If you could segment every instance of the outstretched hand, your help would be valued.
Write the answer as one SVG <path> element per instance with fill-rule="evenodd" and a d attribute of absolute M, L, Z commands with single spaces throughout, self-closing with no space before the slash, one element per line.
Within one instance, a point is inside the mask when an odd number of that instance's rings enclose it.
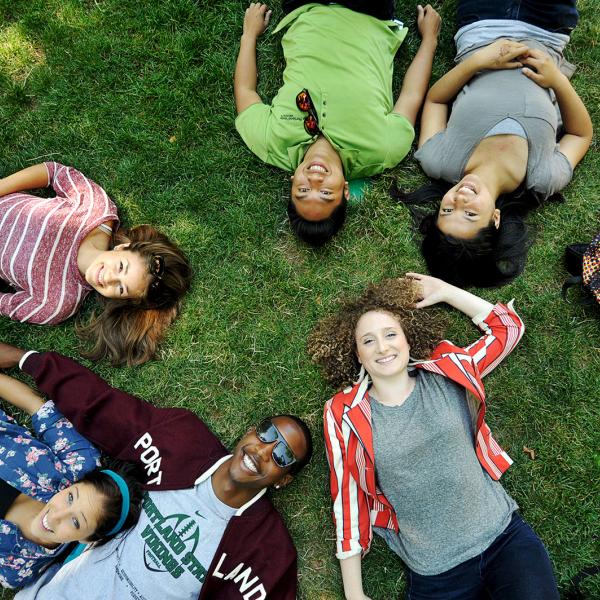
<path fill-rule="evenodd" d="M 478 64 L 480 70 L 513 69 L 522 66 L 521 58 L 531 51 L 527 45 L 517 42 L 505 39 L 499 39 L 473 54 L 473 58 L 477 60 Z"/>
<path fill-rule="evenodd" d="M 522 69 L 522 73 L 539 85 L 544 88 L 554 87 L 557 81 L 562 75 L 557 65 L 546 52 L 536 49 L 529 49 L 527 54 L 520 58 L 523 65 L 527 65 Z"/>
<path fill-rule="evenodd" d="M 415 305 L 416 308 L 424 308 L 438 303 L 447 301 L 447 292 L 452 286 L 443 280 L 433 277 L 416 273 L 410 272 L 405 275 L 406 278 L 414 280 L 420 285 L 421 291 L 418 298 L 418 301 Z"/>
<path fill-rule="evenodd" d="M 271 17 L 272 11 L 268 9 L 266 4 L 252 2 L 245 12 L 243 27 L 243 35 L 250 35 L 257 38 L 264 33 L 268 26 Z"/>
<path fill-rule="evenodd" d="M 440 31 L 441 23 L 441 18 L 437 11 L 429 4 L 424 7 L 420 5 L 417 6 L 417 24 L 419 32 L 423 40 L 437 40 Z"/>

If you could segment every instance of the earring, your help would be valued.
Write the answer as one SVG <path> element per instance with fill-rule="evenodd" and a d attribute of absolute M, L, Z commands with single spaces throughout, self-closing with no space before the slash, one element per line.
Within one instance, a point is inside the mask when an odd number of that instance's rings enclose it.
<path fill-rule="evenodd" d="M 280 489 L 281 486 L 279 484 L 275 484 L 274 487 L 276 489 Z"/>
<path fill-rule="evenodd" d="M 355 385 L 359 383 L 362 382 L 366 374 L 366 370 L 365 369 L 361 362 L 361 367 L 359 372 L 357 380 L 354 382 L 354 386 Z"/>

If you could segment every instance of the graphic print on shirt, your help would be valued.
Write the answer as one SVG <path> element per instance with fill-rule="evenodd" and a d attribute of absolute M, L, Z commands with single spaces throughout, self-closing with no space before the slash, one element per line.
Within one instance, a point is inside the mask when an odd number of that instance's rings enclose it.
<path fill-rule="evenodd" d="M 205 568 L 197 559 L 195 555 L 200 539 L 200 527 L 195 517 L 206 519 L 198 510 L 194 516 L 181 513 L 176 513 L 163 516 L 148 494 L 146 494 L 143 503 L 143 510 L 148 518 L 148 522 L 140 535 L 145 543 L 143 548 L 144 564 L 149 571 L 158 572 L 169 572 L 174 579 L 179 578 L 186 570 L 200 582 L 203 583 L 207 572 Z"/>

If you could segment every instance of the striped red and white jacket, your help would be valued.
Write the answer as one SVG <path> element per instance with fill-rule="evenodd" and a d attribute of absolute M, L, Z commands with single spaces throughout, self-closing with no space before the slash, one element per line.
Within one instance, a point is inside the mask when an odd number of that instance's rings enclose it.
<path fill-rule="evenodd" d="M 76 169 L 53 162 L 47 162 L 48 184 L 57 194 L 52 198 L 42 198 L 19 192 L 0 197 L 0 278 L 14 288 L 14 293 L 0 293 L 0 314 L 21 322 L 52 325 L 62 322 L 74 314 L 92 288 L 79 272 L 77 261 L 79 247 L 87 235 L 102 223 L 113 220 L 115 229 L 118 225 L 117 208 L 103 189 Z"/>
<path fill-rule="evenodd" d="M 383 527 L 398 531 L 398 524 L 395 512 L 377 484 L 375 471 L 370 402 L 368 392 L 369 378 L 365 377 L 363 381 L 338 393 L 326 403 L 324 413 L 325 443 L 330 472 L 330 485 L 333 502 L 333 515 L 336 528 L 337 548 L 336 555 L 340 560 L 369 550 L 373 526 Z M 485 332 L 483 336 L 470 346 L 462 349 L 448 341 L 441 342 L 434 350 L 431 359 L 414 363 L 415 367 L 443 375 L 466 388 L 468 401 L 476 426 L 475 451 L 482 466 L 493 480 L 498 480 L 513 462 L 495 441 L 484 419 L 486 408 L 482 378 L 497 366 L 515 347 L 524 333 L 524 325 L 512 307 L 512 302 L 507 306 L 498 303 L 485 318 L 477 317 L 472 320 Z"/>

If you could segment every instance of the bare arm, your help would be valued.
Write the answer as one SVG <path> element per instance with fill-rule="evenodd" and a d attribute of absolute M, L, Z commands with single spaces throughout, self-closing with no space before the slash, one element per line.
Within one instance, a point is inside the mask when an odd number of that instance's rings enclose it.
<path fill-rule="evenodd" d="M 362 566 L 362 559 L 359 553 L 348 558 L 340 560 L 340 565 L 342 576 L 344 591 L 346 600 L 370 600 L 363 592 L 361 564 Z"/>
<path fill-rule="evenodd" d="M 257 90 L 256 40 L 265 31 L 270 20 L 271 12 L 264 3 L 251 3 L 245 14 L 243 32 L 240 43 L 240 47 L 234 75 L 234 95 L 238 114 L 253 104 L 262 102 Z"/>
<path fill-rule="evenodd" d="M 421 44 L 405 75 L 401 92 L 392 111 L 403 115 L 414 125 L 427 90 L 431 74 L 433 60 L 437 46 L 437 42 L 441 21 L 439 14 L 428 4 L 424 9 L 420 4 L 417 8 L 418 12 L 417 24 L 422 38 Z"/>
<path fill-rule="evenodd" d="M 464 86 L 477 72 L 487 69 L 504 69 L 521 67 L 522 63 L 515 59 L 529 50 L 526 45 L 508 40 L 500 39 L 475 53 L 452 69 L 441 78 L 432 86 L 427 95 L 424 106 L 418 145 L 420 147 L 429 139 L 447 126 L 448 106 Z"/>
<path fill-rule="evenodd" d="M 30 415 L 34 414 L 42 407 L 45 402 L 42 397 L 38 395 L 35 391 L 25 384 L 13 378 L 0 373 L 0 396 L 14 406 L 26 412 Z"/>
<path fill-rule="evenodd" d="M 559 69 L 549 55 L 540 50 L 530 49 L 527 55 L 521 59 L 526 66 L 522 73 L 544 88 L 552 88 L 555 93 L 563 121 L 565 133 L 559 142 L 559 148 L 568 159 L 573 168 L 578 164 L 586 153 L 591 143 L 593 132 L 592 121 L 585 106 L 568 79 Z"/>
<path fill-rule="evenodd" d="M 2 196 L 21 191 L 45 187 L 49 185 L 48 174 L 45 164 L 41 163 L 22 170 L 0 180 L 0 196 Z"/>
<path fill-rule="evenodd" d="M 416 305 L 417 308 L 424 308 L 441 302 L 445 302 L 471 318 L 491 312 L 494 305 L 489 302 L 462 289 L 436 278 L 430 276 L 413 273 L 407 273 L 406 276 L 419 282 L 422 287 L 422 292 L 420 301 Z"/>

